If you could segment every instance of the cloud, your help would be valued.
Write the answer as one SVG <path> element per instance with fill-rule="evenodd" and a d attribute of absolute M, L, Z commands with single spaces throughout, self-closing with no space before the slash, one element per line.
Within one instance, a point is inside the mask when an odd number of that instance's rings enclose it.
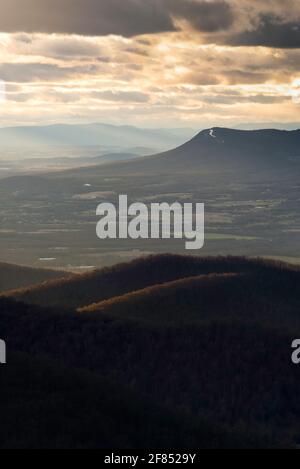
<path fill-rule="evenodd" d="M 91 94 L 91 97 L 101 100 L 114 102 L 118 102 L 147 103 L 149 100 L 149 96 L 145 93 L 138 92 L 132 91 L 116 91 L 104 90 L 106 91 L 97 92 L 97 91 Z"/>
<path fill-rule="evenodd" d="M 53 80 L 63 80 L 74 77 L 87 74 L 93 74 L 97 72 L 97 67 L 94 65 L 90 65 L 86 67 L 77 66 L 71 67 L 61 67 L 54 64 L 32 63 L 5 63 L 0 65 L 0 78 L 6 82 L 19 83 L 28 83 L 38 81 L 43 81 L 45 82 Z"/>
<path fill-rule="evenodd" d="M 33 98 L 33 94 L 31 93 L 18 93 L 14 94 L 6 94 L 6 99 L 13 102 L 20 103 L 24 103 L 32 99 Z"/>
<path fill-rule="evenodd" d="M 195 41 L 208 44 L 225 44 L 233 46 L 260 46 L 282 48 L 300 48 L 300 0 L 216 0 L 64 0 L 62 4 L 61 0 L 0 0 L 1 11 L 0 20 L 0 31 L 6 32 L 62 34 L 85 36 L 99 36 L 116 35 L 126 37 L 172 32 L 183 30 L 195 35 Z M 71 56 L 75 54 L 74 46 L 78 50 L 77 55 L 83 56 L 97 53 L 92 44 L 78 42 L 77 44 L 65 43 L 65 45 L 53 44 L 53 54 Z M 24 44 L 30 45 L 30 38 L 24 34 Z"/>
<path fill-rule="evenodd" d="M 265 83 L 269 81 L 273 78 L 272 73 L 263 70 L 255 72 L 250 70 L 245 70 L 235 69 L 233 70 L 229 70 L 224 72 L 224 77 L 226 80 L 227 84 L 231 85 L 248 84 L 256 84 Z"/>
<path fill-rule="evenodd" d="M 251 103 L 267 105 L 278 104 L 286 102 L 291 99 L 287 96 L 282 95 L 262 94 L 243 94 L 240 92 L 230 94 L 221 91 L 215 94 L 210 93 L 204 94 L 198 99 L 204 103 L 215 105 L 232 106 L 236 106 L 238 101 L 239 105 L 246 103 Z"/>
<path fill-rule="evenodd" d="M 230 28 L 234 21 L 234 13 L 231 5 L 227 2 L 222 0 L 210 1 L 204 1 L 200 2 L 195 0 L 188 0 L 182 1 L 174 0 L 170 0 L 169 3 L 171 15 L 187 20 L 196 30 L 203 32 L 214 32 Z"/>
<path fill-rule="evenodd" d="M 92 58 L 96 58 L 99 60 L 104 59 L 103 54 L 103 50 L 94 38 L 83 37 L 81 36 L 35 34 L 21 33 L 11 34 L 10 37 L 9 47 L 12 52 L 16 54 L 38 56 L 57 59 L 68 60 L 80 59 L 84 60 Z"/>
<path fill-rule="evenodd" d="M 51 33 L 61 33 L 93 36 L 114 34 L 129 37 L 140 35 L 174 31 L 177 29 L 173 17 L 188 21 L 196 30 L 208 32 L 216 31 L 228 28 L 232 24 L 233 14 L 230 4 L 223 0 L 64 0 L 63 5 L 61 0 L 1 0 L 0 30 L 4 32 Z"/>
<path fill-rule="evenodd" d="M 221 34 L 214 37 L 215 43 L 224 44 L 231 46 L 261 46 L 270 48 L 287 49 L 300 48 L 300 0 L 265 0 L 228 0 L 231 4 L 235 17 L 235 21 L 232 28 Z M 206 40 L 210 41 L 207 36 Z"/>
<path fill-rule="evenodd" d="M 34 48 L 35 44 L 32 44 L 33 52 L 45 54 L 49 57 L 60 58 L 69 58 L 100 57 L 102 53 L 101 49 L 98 45 L 87 39 L 83 38 L 74 37 L 66 36 L 63 38 L 58 39 L 51 36 L 39 42 L 39 47 Z"/>
<path fill-rule="evenodd" d="M 219 76 L 211 74 L 205 74 L 199 70 L 199 71 L 190 72 L 184 76 L 179 78 L 178 81 L 182 84 L 189 84 L 196 85 L 200 86 L 215 85 L 219 84 L 221 80 Z"/>
<path fill-rule="evenodd" d="M 264 14 L 259 19 L 258 25 L 255 29 L 243 31 L 237 34 L 227 37 L 224 42 L 225 42 L 229 45 L 236 46 L 262 46 L 276 48 L 300 48 L 300 25 L 299 21 L 286 22 L 280 17 L 269 14 Z"/>
<path fill-rule="evenodd" d="M 274 118 L 278 121 L 290 119 L 299 113 L 299 74 L 300 52 L 299 34 L 300 18 L 300 0 L 169 0 L 1 0 L 0 31 L 9 31 L 0 35 L 0 78 L 6 81 L 7 101 L 2 103 L 0 120 L 4 125 L 16 119 L 18 124 L 27 119 L 33 122 L 80 119 L 95 120 L 106 117 L 118 123 L 127 122 L 151 125 L 172 122 L 177 125 L 180 120 L 214 125 L 222 119 L 239 121 L 259 116 L 269 122 Z"/>
<path fill-rule="evenodd" d="M 175 30 L 169 11 L 163 7 L 164 0 L 63 0 L 8 0 L 1 0 L 0 30 L 4 32 L 22 32 L 61 33 L 93 36 L 115 34 L 129 37 L 136 35 L 154 33 Z"/>

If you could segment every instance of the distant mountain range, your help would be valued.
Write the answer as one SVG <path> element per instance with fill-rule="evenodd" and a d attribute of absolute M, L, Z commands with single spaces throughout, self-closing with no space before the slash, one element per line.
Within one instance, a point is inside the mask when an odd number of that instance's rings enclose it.
<path fill-rule="evenodd" d="M 13 147 L 61 146 L 97 146 L 105 148 L 126 149 L 131 149 L 135 147 L 147 147 L 159 149 L 168 149 L 181 144 L 194 135 L 195 131 L 187 128 L 171 129 L 147 129 L 130 126 L 117 126 L 98 123 L 93 124 L 75 125 L 58 124 L 47 126 L 33 126 L 2 128 L 0 130 L 0 148 Z"/>

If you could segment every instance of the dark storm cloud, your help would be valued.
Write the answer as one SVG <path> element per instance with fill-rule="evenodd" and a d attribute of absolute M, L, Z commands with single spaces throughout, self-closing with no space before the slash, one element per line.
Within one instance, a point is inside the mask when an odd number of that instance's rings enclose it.
<path fill-rule="evenodd" d="M 86 35 L 101 35 L 116 34 L 128 37 L 143 34 L 172 31 L 177 30 L 174 21 L 174 17 L 187 20 L 198 30 L 208 32 L 217 31 L 228 27 L 232 24 L 233 16 L 230 5 L 223 0 L 210 1 L 204 0 L 63 0 L 0 0 L 1 11 L 0 20 L 0 30 L 4 32 L 25 32 L 62 33 Z"/>
<path fill-rule="evenodd" d="M 205 2 L 207 1 L 200 2 L 193 0 L 180 1 L 176 0 L 170 0 L 168 3 L 172 14 L 179 17 L 187 20 L 197 30 L 203 32 L 214 32 L 227 29 L 234 23 L 234 12 L 231 6 L 226 2 L 222 0 L 218 0 L 210 2 Z"/>
<path fill-rule="evenodd" d="M 208 44 L 222 44 L 232 46 L 261 46 L 281 48 L 300 48 L 300 0 L 136 0 L 0 0 L 0 31 L 4 32 L 37 33 L 60 33 L 90 36 L 120 35 L 126 37 L 176 31 L 182 29 L 192 29 L 195 33 L 195 41 Z M 72 56 L 71 46 L 66 47 L 66 53 Z M 26 36 L 25 40 L 31 41 Z M 83 50 L 83 54 L 89 53 Z"/>
<path fill-rule="evenodd" d="M 272 15 L 263 15 L 260 19 L 256 29 L 245 31 L 225 38 L 225 42 L 229 45 L 238 46 L 263 46 L 277 48 L 300 48 L 300 21 L 290 22 L 286 22 L 279 17 L 275 17 Z"/>
<path fill-rule="evenodd" d="M 128 36 L 174 30 L 173 22 L 168 10 L 163 7 L 164 0 L 45 0 L 0 0 L 1 11 L 0 20 L 0 30 L 4 32 L 25 32 L 60 33 L 86 35 L 103 35 L 114 34 Z"/>

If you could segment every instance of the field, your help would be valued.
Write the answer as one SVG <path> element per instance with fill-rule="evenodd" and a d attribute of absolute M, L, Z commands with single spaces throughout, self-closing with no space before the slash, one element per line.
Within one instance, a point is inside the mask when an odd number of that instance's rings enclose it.
<path fill-rule="evenodd" d="M 176 240 L 137 240 L 115 240 L 100 241 L 96 236 L 96 206 L 103 201 L 117 203 L 118 194 L 127 194 L 130 202 L 138 201 L 147 204 L 155 202 L 205 202 L 206 228 L 206 242 L 201 254 L 206 255 L 226 254 L 275 257 L 281 257 L 291 262 L 297 262 L 297 254 L 300 248 L 299 189 L 299 170 L 252 172 L 246 175 L 240 172 L 228 174 L 202 171 L 177 171 L 160 173 L 156 171 L 148 173 L 130 166 L 124 172 L 124 165 L 113 165 L 90 167 L 31 176 L 14 176 L 0 180 L 0 195 L 2 203 L 0 209 L 0 240 L 2 260 L 31 266 L 57 268 L 69 270 L 84 270 L 111 265 L 122 260 L 129 260 L 146 254 L 167 252 L 184 253 L 184 242 Z"/>

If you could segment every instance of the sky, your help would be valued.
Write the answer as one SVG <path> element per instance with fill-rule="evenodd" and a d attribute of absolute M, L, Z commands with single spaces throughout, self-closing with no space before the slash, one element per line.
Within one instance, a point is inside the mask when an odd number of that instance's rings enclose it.
<path fill-rule="evenodd" d="M 0 0 L 0 91 L 5 88 L 0 104 L 0 126 L 55 123 L 102 122 L 121 125 L 130 124 L 145 127 L 185 127 L 200 128 L 212 126 L 234 126 L 246 123 L 278 123 L 299 122 L 300 100 L 300 0 Z"/>

